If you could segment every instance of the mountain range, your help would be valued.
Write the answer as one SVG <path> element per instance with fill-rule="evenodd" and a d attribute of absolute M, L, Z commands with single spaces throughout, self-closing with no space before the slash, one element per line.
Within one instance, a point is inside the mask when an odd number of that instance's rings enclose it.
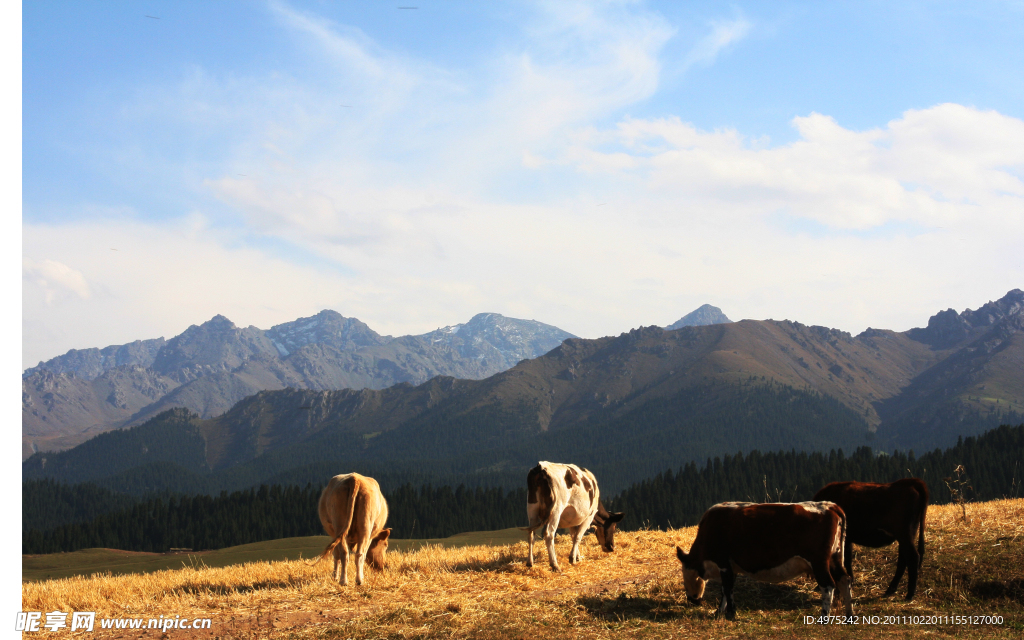
<path fill-rule="evenodd" d="M 537 321 L 508 318 L 496 313 L 480 313 L 466 323 L 443 327 L 422 335 L 395 337 L 379 335 L 362 322 L 327 309 L 313 316 L 274 326 L 266 331 L 255 327 L 239 328 L 221 314 L 174 337 L 135 341 L 129 344 L 70 351 L 23 372 L 23 459 L 34 452 L 65 449 L 106 431 L 141 423 L 169 408 L 184 407 L 204 418 L 220 415 L 239 401 L 262 390 L 296 388 L 323 390 L 351 388 L 382 389 L 404 381 L 416 385 L 438 375 L 469 379 L 481 379 L 548 351 L 573 334 Z"/>
<path fill-rule="evenodd" d="M 869 444 L 877 449 L 931 450 L 1004 423 L 1024 422 L 1024 291 L 1015 290 L 975 311 L 942 311 L 931 318 L 926 327 L 903 332 L 870 328 L 859 335 L 785 320 L 725 322 L 670 329 L 644 327 L 616 336 L 592 340 L 568 337 L 550 351 L 477 381 L 441 374 L 417 385 L 407 380 L 383 389 L 286 388 L 249 395 L 222 414 L 209 418 L 180 408 L 131 429 L 107 433 L 64 453 L 36 453 L 23 464 L 23 478 L 52 477 L 71 482 L 94 480 L 125 491 L 127 487 L 218 490 L 272 481 L 317 482 L 341 469 L 514 484 L 537 459 L 566 459 L 589 466 L 613 489 L 689 461 L 741 451 L 791 449 L 810 451 Z"/>

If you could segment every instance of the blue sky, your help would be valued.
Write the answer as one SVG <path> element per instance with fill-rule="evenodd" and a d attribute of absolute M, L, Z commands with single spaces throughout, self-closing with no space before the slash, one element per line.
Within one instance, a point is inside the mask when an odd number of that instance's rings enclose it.
<path fill-rule="evenodd" d="M 177 334 L 221 312 L 240 325 L 270 326 L 331 308 L 391 335 L 423 332 L 487 311 L 540 320 L 587 338 L 615 334 L 640 325 L 667 325 L 705 302 L 719 306 L 732 318 L 785 318 L 858 332 L 869 326 L 906 330 L 944 307 L 974 308 L 1024 284 L 1024 46 L 1024 2 L 745 2 L 443 3 L 403 2 L 48 2 L 23 5 L 22 247 L 23 367 L 69 350 Z"/>

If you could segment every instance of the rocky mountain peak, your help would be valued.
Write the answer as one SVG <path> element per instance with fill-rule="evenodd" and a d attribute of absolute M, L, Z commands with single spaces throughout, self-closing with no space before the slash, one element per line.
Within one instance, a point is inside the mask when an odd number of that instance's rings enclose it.
<path fill-rule="evenodd" d="M 202 324 L 201 328 L 212 330 L 228 330 L 235 329 L 236 325 L 226 317 L 220 314 L 217 314 L 208 321 Z"/>
<path fill-rule="evenodd" d="M 970 308 L 959 314 L 952 308 L 939 312 L 931 317 L 926 328 L 915 328 L 908 331 L 907 335 L 912 339 L 929 345 L 937 349 L 946 349 L 951 348 L 969 338 L 976 337 L 979 330 L 996 325 L 1006 320 L 1024 316 L 1024 291 L 1015 288 L 998 300 L 989 302 L 974 312 Z"/>
<path fill-rule="evenodd" d="M 169 340 L 157 354 L 152 367 L 158 372 L 182 383 L 218 371 L 233 370 L 252 357 L 263 356 L 277 358 L 277 351 L 262 330 L 255 327 L 239 328 L 227 318 L 219 314 L 200 326 L 192 325 L 181 334 Z"/>
<path fill-rule="evenodd" d="M 479 313 L 472 317 L 468 323 L 446 326 L 418 337 L 433 345 L 454 350 L 463 358 L 480 361 L 496 371 L 510 368 L 522 360 L 537 357 L 556 347 L 565 339 L 575 337 L 559 328 L 536 321 L 510 318 L 497 313 Z"/>
<path fill-rule="evenodd" d="M 961 315 L 968 324 L 973 327 L 992 325 L 1001 320 L 1013 316 L 1024 315 L 1024 292 L 1020 289 L 1014 289 L 998 300 L 989 302 L 974 312 L 968 308 Z"/>
<path fill-rule="evenodd" d="M 732 322 L 719 308 L 708 304 L 704 304 L 699 308 L 684 316 L 664 329 L 669 330 L 673 330 L 688 326 L 703 326 L 707 325 L 728 323 Z"/>
<path fill-rule="evenodd" d="M 363 347 L 384 345 L 392 340 L 392 336 L 381 336 L 357 319 L 345 317 L 333 310 L 324 310 L 311 317 L 301 318 L 291 322 L 276 325 L 266 332 L 267 337 L 272 341 L 280 356 L 284 357 L 306 345 L 316 343 L 323 343 L 344 351 L 350 351 Z"/>

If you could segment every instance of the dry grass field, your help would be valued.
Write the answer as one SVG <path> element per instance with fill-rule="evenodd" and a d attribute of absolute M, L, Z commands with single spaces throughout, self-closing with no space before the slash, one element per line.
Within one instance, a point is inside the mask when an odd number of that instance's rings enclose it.
<path fill-rule="evenodd" d="M 680 568 L 673 551 L 677 543 L 688 549 L 696 528 L 665 532 L 643 531 L 617 534 L 615 554 L 602 554 L 592 536 L 586 537 L 583 562 L 555 575 L 545 563 L 527 569 L 525 544 L 446 548 L 431 545 L 412 551 L 390 553 L 384 573 L 369 572 L 367 585 L 342 588 L 331 580 L 328 561 L 312 567 L 300 561 L 258 562 L 219 568 L 194 567 L 139 575 L 78 577 L 23 583 L 24 611 L 97 611 L 97 617 L 211 617 L 214 627 L 204 632 L 140 630 L 96 631 L 87 637 L 315 638 L 623 638 L 846 637 L 855 634 L 858 638 L 944 636 L 1019 638 L 1024 634 L 1024 499 L 967 504 L 967 523 L 956 505 L 929 508 L 926 558 L 915 602 L 882 596 L 895 565 L 896 548 L 858 551 L 855 614 L 878 617 L 878 623 L 842 626 L 805 625 L 803 617 L 819 613 L 819 597 L 811 580 L 767 586 L 740 578 L 736 590 L 738 613 L 735 623 L 714 618 L 718 583 L 712 583 L 704 605 L 689 605 L 682 593 Z M 1002 624 L 956 624 L 946 617 L 957 615 L 1002 616 Z M 558 537 L 560 560 L 568 555 L 568 538 Z M 907 620 L 908 616 L 940 616 L 938 622 Z"/>
<path fill-rule="evenodd" d="M 148 573 L 197 565 L 213 568 L 255 562 L 294 560 L 317 556 L 331 540 L 327 535 L 280 539 L 248 544 L 212 551 L 180 553 L 151 553 L 92 548 L 73 552 L 22 556 L 22 581 L 35 581 L 105 573 L 117 575 Z M 415 550 L 427 545 L 449 547 L 479 545 L 509 544 L 524 539 L 525 534 L 516 528 L 497 531 L 460 533 L 447 538 L 392 540 L 389 548 L 401 551 Z"/>

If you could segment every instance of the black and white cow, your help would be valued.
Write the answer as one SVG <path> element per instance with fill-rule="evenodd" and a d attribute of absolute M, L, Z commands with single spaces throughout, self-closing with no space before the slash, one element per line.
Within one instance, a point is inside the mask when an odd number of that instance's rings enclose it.
<path fill-rule="evenodd" d="M 600 494 L 596 479 L 590 471 L 572 464 L 561 464 L 542 461 L 527 474 L 528 496 L 527 510 L 529 521 L 529 551 L 528 566 L 532 567 L 534 560 L 534 531 L 542 528 L 552 570 L 560 571 L 555 552 L 555 533 L 558 528 L 569 528 L 572 539 L 569 561 L 574 564 L 583 559 L 578 546 L 586 533 L 594 524 L 599 544 L 605 552 L 614 552 L 614 534 L 617 524 L 623 517 L 623 513 L 609 513 L 600 502 Z"/>
<path fill-rule="evenodd" d="M 737 574 L 744 574 L 764 582 L 782 582 L 804 574 L 815 577 L 822 592 L 822 613 L 828 615 L 833 603 L 834 590 L 838 584 L 846 604 L 846 615 L 852 615 L 850 579 L 842 566 L 846 532 L 846 517 L 841 508 L 831 502 L 813 502 L 765 504 L 732 502 L 714 505 L 702 516 L 694 542 L 687 554 L 677 545 L 676 554 L 682 565 L 684 586 L 688 600 L 694 603 L 702 602 L 706 580 L 721 579 L 723 596 L 717 613 L 731 620 L 736 616 L 733 589 Z"/>

